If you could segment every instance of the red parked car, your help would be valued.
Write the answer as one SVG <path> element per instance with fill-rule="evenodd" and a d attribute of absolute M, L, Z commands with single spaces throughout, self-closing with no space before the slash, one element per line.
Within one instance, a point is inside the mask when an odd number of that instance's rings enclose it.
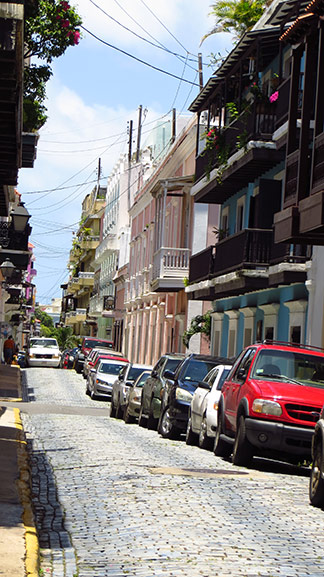
<path fill-rule="evenodd" d="M 315 426 L 324 404 L 324 351 L 308 346 L 276 342 L 265 342 L 249 346 L 238 357 L 222 388 L 214 449 L 216 456 L 229 457 L 233 452 L 233 464 L 238 465 L 248 465 L 254 455 L 273 458 L 289 462 L 296 463 L 311 459 L 311 444 Z"/>

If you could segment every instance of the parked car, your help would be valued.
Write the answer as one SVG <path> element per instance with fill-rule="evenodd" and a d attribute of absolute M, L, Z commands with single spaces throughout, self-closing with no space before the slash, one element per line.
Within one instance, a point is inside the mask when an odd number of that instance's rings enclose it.
<path fill-rule="evenodd" d="M 107 356 L 103 358 L 98 358 L 94 366 L 90 371 L 88 375 L 86 387 L 86 394 L 90 395 L 92 399 L 96 399 L 102 397 L 109 399 L 111 398 L 112 386 L 117 376 L 120 372 L 129 362 L 126 358 L 113 356 Z"/>
<path fill-rule="evenodd" d="M 151 371 L 143 371 L 136 380 L 129 388 L 126 394 L 126 403 L 124 409 L 124 419 L 125 423 L 133 423 L 138 419 L 140 411 L 142 390 L 145 383 L 151 374 Z"/>
<path fill-rule="evenodd" d="M 123 357 L 123 353 L 115 351 L 111 349 L 99 348 L 92 348 L 84 361 L 82 373 L 84 378 L 87 379 L 89 375 L 90 371 L 94 366 L 98 358 L 104 358 L 105 356 Z"/>
<path fill-rule="evenodd" d="M 311 504 L 317 507 L 324 507 L 324 406 L 321 412 L 320 418 L 316 424 L 314 434 L 312 438 L 312 465 L 309 486 L 309 496 Z M 323 376 L 323 386 L 324 384 L 324 374 Z"/>
<path fill-rule="evenodd" d="M 145 370 L 152 371 L 152 366 L 142 364 L 134 363 L 129 363 L 127 366 L 123 367 L 118 377 L 113 384 L 111 402 L 110 417 L 122 418 L 125 404 L 126 404 L 126 393 L 127 389 L 131 386 L 139 375 Z"/>
<path fill-rule="evenodd" d="M 29 345 L 27 349 L 27 366 L 32 367 L 48 367 L 57 368 L 59 367 L 61 354 L 56 338 L 34 337 L 30 339 Z"/>
<path fill-rule="evenodd" d="M 160 416 L 161 406 L 161 402 L 165 381 L 164 375 L 166 370 L 175 371 L 180 362 L 184 359 L 185 355 L 178 353 L 167 353 L 161 357 L 153 368 L 150 377 L 146 379 L 142 391 L 139 421 L 139 426 L 146 426 L 150 429 L 155 430 L 157 429 L 158 421 Z"/>
<path fill-rule="evenodd" d="M 228 363 L 229 359 L 214 357 L 208 355 L 190 354 L 179 364 L 175 372 L 166 371 L 164 375 L 166 380 L 162 398 L 161 411 L 158 426 L 159 433 L 165 438 L 178 438 L 182 432 L 186 432 L 188 419 L 189 409 L 194 392 L 197 387 L 199 382 L 203 380 L 209 371 L 216 365 L 222 363 Z"/>
<path fill-rule="evenodd" d="M 215 455 L 229 457 L 233 452 L 233 464 L 238 465 L 249 465 L 254 455 L 273 458 L 294 463 L 311 459 L 311 444 L 315 426 L 324 404 L 324 351 L 307 346 L 276 342 L 267 342 L 250 345 L 240 354 L 222 388 L 214 449 Z"/>
<path fill-rule="evenodd" d="M 187 426 L 186 439 L 186 444 L 194 444 L 198 441 L 199 448 L 208 449 L 212 448 L 214 443 L 217 424 L 218 408 L 218 403 L 221 395 L 221 391 L 223 384 L 231 369 L 231 365 L 226 365 L 222 364 L 213 368 L 206 376 L 203 381 L 199 383 L 193 395 L 189 412 L 189 417 Z"/>
<path fill-rule="evenodd" d="M 74 368 L 77 373 L 82 373 L 84 361 L 91 349 L 96 347 L 112 349 L 115 347 L 113 341 L 94 337 L 83 337 L 80 347 L 75 359 Z"/>
<path fill-rule="evenodd" d="M 69 348 L 64 350 L 61 355 L 60 364 L 60 368 L 65 369 L 69 369 L 73 368 L 74 363 L 75 359 L 75 355 L 76 355 L 79 349 L 78 347 L 73 347 L 75 348 L 69 349 Z"/>

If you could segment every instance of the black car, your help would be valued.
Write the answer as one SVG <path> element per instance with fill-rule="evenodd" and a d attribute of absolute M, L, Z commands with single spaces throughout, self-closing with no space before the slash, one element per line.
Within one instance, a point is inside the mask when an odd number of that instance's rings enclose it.
<path fill-rule="evenodd" d="M 324 508 L 324 407 L 323 407 L 320 418 L 316 424 L 314 434 L 312 438 L 312 466 L 309 485 L 309 495 L 310 501 L 313 506 Z"/>
<path fill-rule="evenodd" d="M 229 364 L 232 360 L 222 357 L 215 357 L 207 355 L 191 354 L 184 359 L 177 368 L 175 372 L 166 371 L 164 375 L 166 380 L 162 399 L 161 412 L 158 425 L 158 432 L 165 438 L 178 438 L 182 432 L 186 432 L 190 405 L 193 394 L 198 385 L 212 368 L 218 364 Z"/>
<path fill-rule="evenodd" d="M 152 430 L 156 430 L 160 416 L 161 406 L 161 401 L 166 380 L 164 376 L 166 371 L 175 371 L 177 367 L 185 357 L 185 355 L 180 353 L 167 353 L 162 355 L 154 367 L 149 378 L 145 382 L 143 386 L 141 398 L 141 404 L 139 418 L 139 426 L 146 426 Z"/>

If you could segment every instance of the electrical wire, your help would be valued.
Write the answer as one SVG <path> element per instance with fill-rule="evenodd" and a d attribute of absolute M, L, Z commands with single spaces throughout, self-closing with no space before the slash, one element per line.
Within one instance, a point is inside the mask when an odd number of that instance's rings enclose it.
<path fill-rule="evenodd" d="M 144 1 L 145 0 L 140 0 L 141 2 L 146 8 L 156 19 L 163 27 L 174 39 L 183 49 L 187 54 L 191 54 L 175 36 L 165 25 L 158 17 L 147 5 Z"/>
<path fill-rule="evenodd" d="M 94 0 L 89 0 L 94 6 L 108 17 L 118 25 L 138 38 L 157 48 L 177 57 L 177 58 L 181 60 L 185 58 L 188 59 L 188 52 L 186 56 L 181 55 L 170 50 L 161 43 L 157 44 L 143 37 L 120 22 L 108 13 L 101 7 L 94 2 Z M 129 17 L 138 25 L 139 25 L 129 14 L 127 11 L 118 4 Z M 198 63 L 198 59 L 197 57 L 194 59 L 189 59 L 190 61 Z M 153 38 L 142 26 L 141 27 L 144 31 L 149 34 L 150 37 Z M 187 65 L 194 70 L 197 69 L 191 66 Z"/>
<path fill-rule="evenodd" d="M 157 71 L 169 76 L 177 79 L 181 79 L 180 77 L 174 74 L 153 65 L 139 58 L 134 55 L 115 46 L 105 41 L 90 31 L 82 25 L 80 27 L 86 32 L 103 44 L 123 54 L 128 56 L 133 59 Z M 182 79 L 182 81 L 189 84 L 193 84 L 199 87 L 200 86 L 187 79 Z"/>

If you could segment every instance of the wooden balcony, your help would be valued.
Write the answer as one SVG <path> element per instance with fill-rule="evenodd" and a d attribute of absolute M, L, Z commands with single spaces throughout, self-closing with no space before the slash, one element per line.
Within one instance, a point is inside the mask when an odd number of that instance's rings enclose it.
<path fill-rule="evenodd" d="M 272 136 L 275 129 L 276 115 L 276 103 L 259 102 L 251 104 L 250 113 L 243 113 L 222 131 L 222 145 L 228 152 L 228 159 L 221 169 L 221 176 L 211 172 L 220 167 L 218 151 L 203 151 L 200 156 L 196 158 L 196 165 L 195 184 L 205 179 L 204 184 L 195 195 L 195 202 L 217 203 L 221 204 L 237 191 L 283 160 L 284 156 L 284 150 L 277 150 L 272 140 Z M 240 147 L 237 146 L 240 139 Z"/>
<path fill-rule="evenodd" d="M 287 122 L 288 118 L 289 107 L 290 91 L 291 79 L 289 75 L 278 87 L 279 95 L 276 104 L 276 121 L 275 126 L 276 130 L 286 122 Z"/>
<path fill-rule="evenodd" d="M 266 272 L 270 261 L 273 233 L 271 229 L 245 229 L 220 241 L 215 247 L 209 247 L 205 250 L 193 256 L 190 260 L 190 273 L 189 280 L 190 284 L 202 283 L 201 287 L 194 291 L 194 299 L 211 300 L 225 296 L 231 296 L 265 288 L 268 283 Z M 213 280 L 207 288 L 206 279 Z M 222 282 L 214 282 L 218 277 Z"/>
<path fill-rule="evenodd" d="M 186 248 L 173 248 L 161 247 L 154 255 L 153 267 L 151 283 L 151 289 L 157 292 L 166 291 L 173 292 L 185 289 L 183 279 L 189 276 L 189 267 L 190 249 Z"/>

